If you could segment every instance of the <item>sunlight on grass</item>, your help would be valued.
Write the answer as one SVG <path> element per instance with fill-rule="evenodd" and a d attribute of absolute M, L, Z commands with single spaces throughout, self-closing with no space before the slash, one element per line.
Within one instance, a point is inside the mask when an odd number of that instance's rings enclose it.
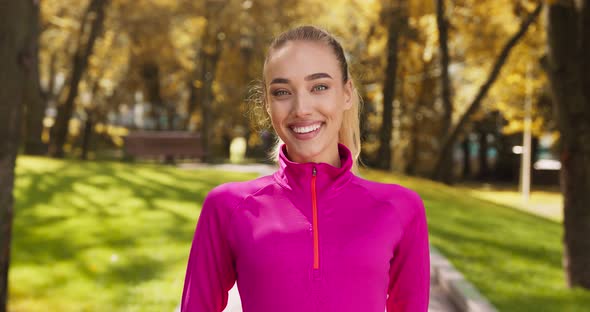
<path fill-rule="evenodd" d="M 563 233 L 561 225 L 557 222 L 517 210 L 509 206 L 478 198 L 463 188 L 454 188 L 430 181 L 371 170 L 365 170 L 361 173 L 367 179 L 400 184 L 415 190 L 419 193 L 424 201 L 427 212 L 430 242 L 445 255 L 458 270 L 471 282 L 501 311 L 585 311 L 590 305 L 590 291 L 579 289 L 567 290 L 562 264 L 562 247 L 561 240 Z"/>
<path fill-rule="evenodd" d="M 557 190 L 550 191 L 541 189 L 537 190 L 535 188 L 531 191 L 529 201 L 525 202 L 520 192 L 514 187 L 495 187 L 490 185 L 476 186 L 463 185 L 458 187 L 463 191 L 467 192 L 472 196 L 499 204 L 510 206 L 520 210 L 559 222 L 563 221 L 563 198 L 560 192 Z"/>
<path fill-rule="evenodd" d="M 180 299 L 188 254 L 201 203 L 210 189 L 223 182 L 249 179 L 256 176 L 252 174 L 232 173 L 207 170 L 190 171 L 168 166 L 106 162 L 63 161 L 37 157 L 18 157 L 15 193 L 16 200 L 10 278 L 10 312 L 61 311 L 172 311 Z"/>

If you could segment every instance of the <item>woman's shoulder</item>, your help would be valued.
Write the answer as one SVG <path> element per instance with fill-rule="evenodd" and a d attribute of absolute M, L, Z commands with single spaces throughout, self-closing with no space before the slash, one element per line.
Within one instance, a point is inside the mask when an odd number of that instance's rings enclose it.
<path fill-rule="evenodd" d="M 361 177 L 357 176 L 355 180 L 357 185 L 361 186 L 374 197 L 381 200 L 389 200 L 393 199 L 402 200 L 420 200 L 419 194 L 414 190 L 401 184 L 380 182 L 366 179 Z"/>
<path fill-rule="evenodd" d="M 408 187 L 399 184 L 379 182 L 365 179 L 358 176 L 355 180 L 357 185 L 361 186 L 368 195 L 380 202 L 384 202 L 391 206 L 395 207 L 401 213 L 413 215 L 424 209 L 423 202 L 418 192 Z"/>
<path fill-rule="evenodd" d="M 240 202 L 247 197 L 256 193 L 273 183 L 272 176 L 264 176 L 252 180 L 235 182 L 229 182 L 218 185 L 209 191 L 205 199 L 206 202 L 222 203 L 231 206 L 237 205 Z"/>

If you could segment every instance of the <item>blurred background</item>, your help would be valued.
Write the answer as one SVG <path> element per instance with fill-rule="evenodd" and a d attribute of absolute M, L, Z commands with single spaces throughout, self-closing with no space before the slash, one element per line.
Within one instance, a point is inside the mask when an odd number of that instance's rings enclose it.
<path fill-rule="evenodd" d="M 318 25 L 337 36 L 347 52 L 352 75 L 364 101 L 361 118 L 363 177 L 405 185 L 419 192 L 426 205 L 431 243 L 500 311 L 590 311 L 590 61 L 587 56 L 590 42 L 590 6 L 586 1 L 562 0 L 351 0 L 329 1 L 303 0 L 26 0 L 0 2 L 0 289 L 0 311 L 172 311 L 179 303 L 190 243 L 203 199 L 211 188 L 223 182 L 250 179 L 273 169 L 267 155 L 276 138 L 270 126 L 261 124 L 261 111 L 254 101 L 266 50 L 274 35 L 300 24 Z"/>

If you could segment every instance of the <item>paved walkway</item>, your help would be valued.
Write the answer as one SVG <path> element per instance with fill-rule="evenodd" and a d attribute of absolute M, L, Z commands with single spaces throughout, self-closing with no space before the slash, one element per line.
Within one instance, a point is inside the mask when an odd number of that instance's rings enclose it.
<path fill-rule="evenodd" d="M 180 167 L 188 169 L 210 168 L 213 169 L 243 172 L 252 172 L 257 173 L 260 175 L 267 175 L 275 171 L 277 168 L 271 165 L 259 164 L 246 165 L 224 164 L 214 165 L 202 164 L 181 164 Z M 431 283 L 430 292 L 429 312 L 457 312 L 457 311 L 450 302 L 445 293 L 439 286 Z M 234 283 L 234 287 L 230 290 L 228 304 L 224 312 L 242 312 L 241 303 L 237 287 Z M 434 278 L 430 280 L 434 283 Z M 178 307 L 176 311 L 180 311 Z"/>

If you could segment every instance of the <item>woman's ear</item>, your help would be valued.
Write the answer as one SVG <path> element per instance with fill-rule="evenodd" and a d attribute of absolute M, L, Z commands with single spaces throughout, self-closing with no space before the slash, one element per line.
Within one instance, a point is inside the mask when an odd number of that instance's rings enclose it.
<path fill-rule="evenodd" d="M 353 89 L 352 80 L 350 79 L 348 79 L 344 86 L 345 110 L 347 110 L 351 108 L 354 94 Z"/>
<path fill-rule="evenodd" d="M 269 104 L 267 90 L 266 85 L 262 85 L 262 97 L 263 105 L 268 115 L 270 116 L 270 106 Z"/>

